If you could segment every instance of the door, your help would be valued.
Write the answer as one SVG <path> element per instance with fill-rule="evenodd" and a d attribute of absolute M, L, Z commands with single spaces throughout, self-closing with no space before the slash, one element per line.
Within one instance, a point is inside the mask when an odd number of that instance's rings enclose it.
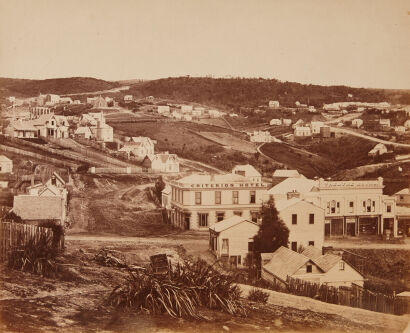
<path fill-rule="evenodd" d="M 355 223 L 347 223 L 347 235 L 351 236 L 355 236 Z"/>
<path fill-rule="evenodd" d="M 330 235 L 330 223 L 326 223 L 325 226 L 325 237 L 329 237 Z"/>
<path fill-rule="evenodd" d="M 184 226 L 186 230 L 189 230 L 190 228 L 190 217 L 189 215 L 185 215 L 184 220 Z"/>

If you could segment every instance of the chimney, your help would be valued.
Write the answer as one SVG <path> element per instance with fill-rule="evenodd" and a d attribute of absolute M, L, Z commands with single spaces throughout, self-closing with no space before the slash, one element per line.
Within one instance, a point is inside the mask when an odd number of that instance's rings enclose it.
<path fill-rule="evenodd" d="M 291 191 L 293 192 L 288 192 L 287 195 L 287 199 L 289 200 L 293 198 L 300 198 L 300 193 L 296 191 Z"/>

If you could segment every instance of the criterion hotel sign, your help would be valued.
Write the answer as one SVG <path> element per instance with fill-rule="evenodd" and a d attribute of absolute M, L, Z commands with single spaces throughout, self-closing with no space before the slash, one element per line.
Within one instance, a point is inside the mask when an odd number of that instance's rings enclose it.
<path fill-rule="evenodd" d="M 266 184 L 264 183 L 222 183 L 220 184 L 216 183 L 213 183 L 209 184 L 191 184 L 190 187 L 193 188 L 221 188 L 221 189 L 225 188 L 244 187 L 266 187 Z"/>

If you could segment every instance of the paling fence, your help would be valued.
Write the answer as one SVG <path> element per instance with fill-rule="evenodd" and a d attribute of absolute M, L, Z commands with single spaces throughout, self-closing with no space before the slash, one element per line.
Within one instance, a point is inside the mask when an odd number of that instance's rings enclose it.
<path fill-rule="evenodd" d="M 0 222 L 0 262 L 6 261 L 8 259 L 8 255 L 10 251 L 17 247 L 22 246 L 28 243 L 30 239 L 35 238 L 38 240 L 43 235 L 54 237 L 54 233 L 52 228 L 48 227 L 41 227 L 34 225 L 25 224 L 12 222 Z M 62 235 L 57 245 L 58 249 L 62 249 L 64 246 L 64 235 Z"/>
<path fill-rule="evenodd" d="M 410 302 L 405 298 L 373 292 L 353 284 L 352 287 L 336 287 L 314 283 L 289 277 L 287 279 L 287 288 L 290 293 L 301 296 L 305 296 L 319 300 L 324 302 L 355 307 L 380 312 L 400 315 L 410 313 Z"/>

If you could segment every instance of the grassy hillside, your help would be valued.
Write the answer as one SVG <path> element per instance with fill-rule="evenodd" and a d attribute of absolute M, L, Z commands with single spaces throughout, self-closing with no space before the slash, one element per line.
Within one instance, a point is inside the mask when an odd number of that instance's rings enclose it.
<path fill-rule="evenodd" d="M 12 95 L 21 96 L 37 96 L 40 92 L 44 94 L 48 93 L 59 94 L 77 93 L 88 92 L 111 89 L 119 86 L 119 83 L 106 81 L 93 78 L 83 77 L 75 77 L 71 78 L 63 78 L 40 80 L 30 80 L 18 79 L 0 78 L 0 96 L 4 97 Z"/>
<path fill-rule="evenodd" d="M 130 87 L 130 94 L 142 97 L 150 95 L 157 97 L 195 102 L 229 108 L 250 107 L 255 107 L 259 105 L 266 105 L 270 99 L 278 100 L 282 106 L 294 106 L 296 101 L 316 106 L 321 106 L 325 103 L 340 101 L 346 101 L 348 92 L 354 96 L 352 100 L 372 102 L 388 101 L 393 102 L 410 103 L 410 91 L 391 91 L 379 89 L 352 88 L 344 86 L 331 86 L 309 85 L 290 82 L 283 82 L 273 79 L 262 79 L 234 78 L 230 79 L 178 77 L 179 78 L 167 78 L 139 83 Z"/>

